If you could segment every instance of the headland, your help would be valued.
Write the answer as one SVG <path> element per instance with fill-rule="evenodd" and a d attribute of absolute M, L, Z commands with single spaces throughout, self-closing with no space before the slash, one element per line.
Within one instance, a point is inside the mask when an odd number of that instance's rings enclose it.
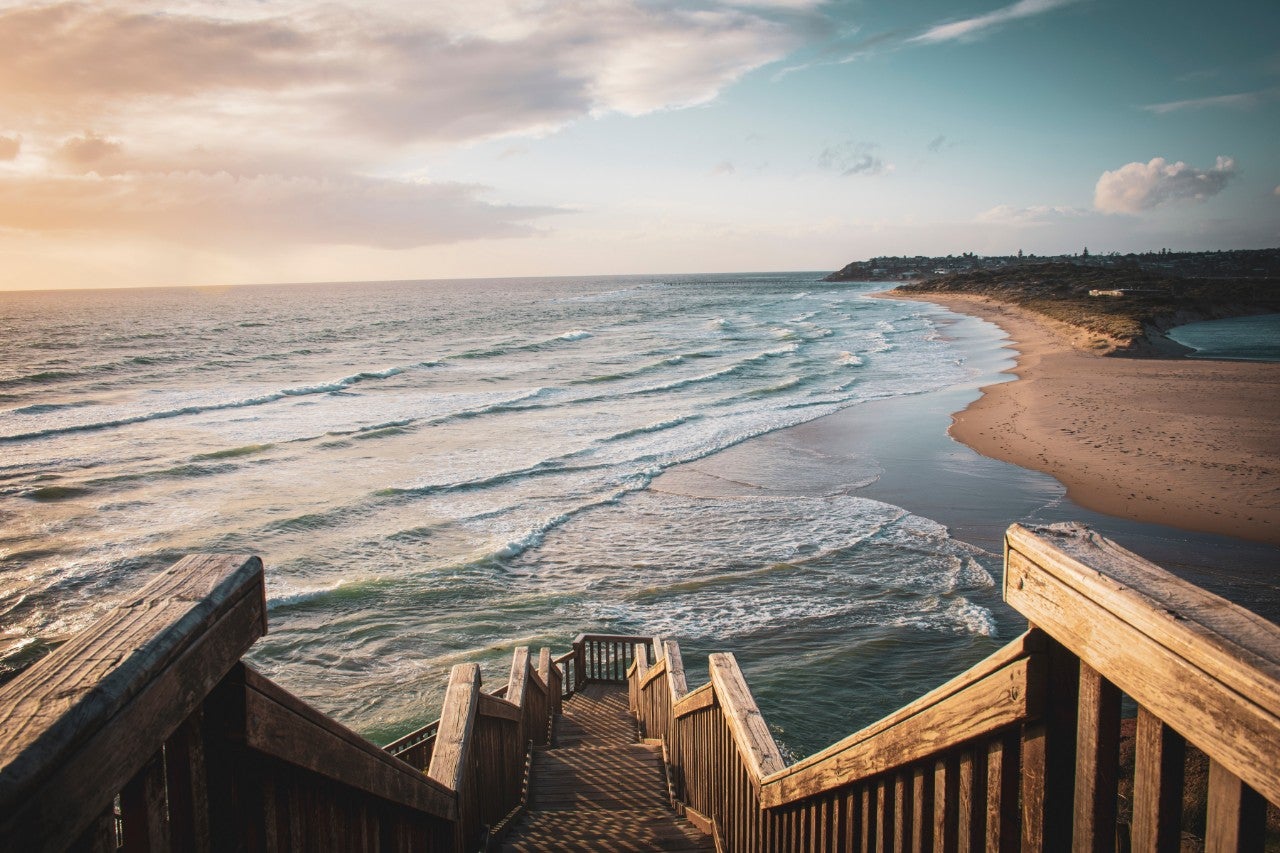
<path fill-rule="evenodd" d="M 1180 347 L 1160 334 L 1172 326 L 1196 319 L 1280 311 L 1280 290 L 1275 279 L 1185 279 L 1128 268 L 1111 270 L 1047 263 L 1000 271 L 979 270 L 937 277 L 900 287 L 886 296 L 923 300 L 991 321 L 1007 332 L 1019 356 L 1012 370 L 1019 380 L 988 386 L 980 398 L 954 416 L 951 434 L 980 453 L 1052 475 L 1066 486 L 1069 497 L 1082 506 L 1119 517 L 1280 545 L 1280 364 L 1182 359 Z"/>

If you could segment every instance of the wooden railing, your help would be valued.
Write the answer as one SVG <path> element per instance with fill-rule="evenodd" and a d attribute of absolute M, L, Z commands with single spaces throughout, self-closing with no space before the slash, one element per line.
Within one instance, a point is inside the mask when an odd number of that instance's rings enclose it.
<path fill-rule="evenodd" d="M 716 837 L 723 850 L 1178 850 L 1182 827 L 1184 755 L 1207 754 L 1209 780 L 1202 834 L 1210 851 L 1261 849 L 1267 803 L 1280 804 L 1280 628 L 1181 580 L 1079 527 L 1026 530 L 1014 525 L 1006 536 L 1005 599 L 1034 625 L 994 655 L 894 714 L 787 767 L 731 654 L 710 655 L 708 683 L 688 691 L 678 643 L 655 636 L 580 635 L 565 655 L 516 649 L 505 684 L 485 694 L 476 664 L 454 666 L 439 720 L 381 749 L 280 688 L 240 659 L 266 628 L 263 570 L 257 557 L 186 557 L 90 628 L 0 688 L 0 850 L 477 850 L 502 833 L 525 805 L 532 749 L 548 742 L 562 699 L 593 682 L 625 682 L 643 737 L 663 744 L 672 804 Z M 1118 749 L 1123 695 L 1137 706 L 1134 770 L 1121 767 Z M 1116 817 L 1122 788 L 1132 803 L 1130 822 Z"/>
<path fill-rule="evenodd" d="M 262 566 L 256 557 L 186 556 L 91 627 L 0 688 L 0 850 L 94 850 L 404 850 L 450 849 L 456 842 L 456 798 L 453 792 L 303 703 L 239 660 L 267 627 Z"/>
<path fill-rule="evenodd" d="M 787 768 L 731 654 L 711 654 L 709 683 L 686 692 L 677 644 L 655 641 L 657 660 L 638 652 L 628 674 L 630 695 L 642 732 L 665 743 L 675 804 L 716 836 L 723 850 L 995 850 L 1178 851 L 1183 819 L 1183 758 L 1190 745 L 1206 754 L 1209 762 L 1205 850 L 1262 850 L 1266 803 L 1280 804 L 1280 628 L 1184 581 L 1080 527 L 1065 525 L 1031 531 L 1015 524 L 1006 535 L 1005 599 L 1035 626 L 990 657 L 909 706 Z M 1122 694 L 1137 704 L 1135 757 L 1130 777 L 1119 763 Z M 1116 811 L 1121 786 L 1132 790 L 1132 820 L 1121 824 Z"/>

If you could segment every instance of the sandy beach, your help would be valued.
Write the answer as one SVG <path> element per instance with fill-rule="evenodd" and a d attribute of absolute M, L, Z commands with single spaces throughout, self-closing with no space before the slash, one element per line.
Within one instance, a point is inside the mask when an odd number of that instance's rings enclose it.
<path fill-rule="evenodd" d="M 929 295 L 929 302 L 991 321 L 1005 330 L 1019 355 L 1012 371 L 1019 380 L 984 387 L 982 396 L 954 417 L 951 435 L 983 454 L 1050 474 L 1065 485 L 1069 497 L 1079 505 L 1120 517 L 1280 545 L 1280 364 L 1179 359 L 1137 359 L 1093 356 L 1074 348 L 1072 329 L 1018 309 L 978 297 Z"/>

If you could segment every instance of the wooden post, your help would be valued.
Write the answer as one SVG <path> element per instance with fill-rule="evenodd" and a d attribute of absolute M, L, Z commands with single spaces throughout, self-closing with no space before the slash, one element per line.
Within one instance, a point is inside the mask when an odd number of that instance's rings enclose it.
<path fill-rule="evenodd" d="M 1145 708 L 1139 707 L 1135 743 L 1135 769 L 1131 847 L 1133 853 L 1177 853 L 1180 847 L 1182 803 L 1184 780 L 1185 740 Z"/>
<path fill-rule="evenodd" d="M 64 849 L 108 808 L 115 796 L 160 749 L 177 727 L 188 719 L 212 689 L 266 629 L 266 607 L 261 561 L 253 556 L 194 555 L 183 558 L 91 626 L 0 688 L 0 840 L 13 850 Z"/>
<path fill-rule="evenodd" d="M 1116 809 L 1119 751 L 1120 692 L 1091 667 L 1081 663 L 1079 667 L 1079 700 L 1075 778 L 1073 849 L 1078 853 L 1111 853 L 1115 850 Z"/>

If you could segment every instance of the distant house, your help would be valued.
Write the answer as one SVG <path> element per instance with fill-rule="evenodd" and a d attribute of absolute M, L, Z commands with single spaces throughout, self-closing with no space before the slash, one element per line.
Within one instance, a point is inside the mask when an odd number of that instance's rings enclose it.
<path fill-rule="evenodd" d="M 1167 296 L 1169 291 L 1161 289 L 1149 289 L 1128 288 L 1124 289 L 1091 289 L 1088 296 L 1095 297 L 1114 297 L 1137 296 Z"/>

